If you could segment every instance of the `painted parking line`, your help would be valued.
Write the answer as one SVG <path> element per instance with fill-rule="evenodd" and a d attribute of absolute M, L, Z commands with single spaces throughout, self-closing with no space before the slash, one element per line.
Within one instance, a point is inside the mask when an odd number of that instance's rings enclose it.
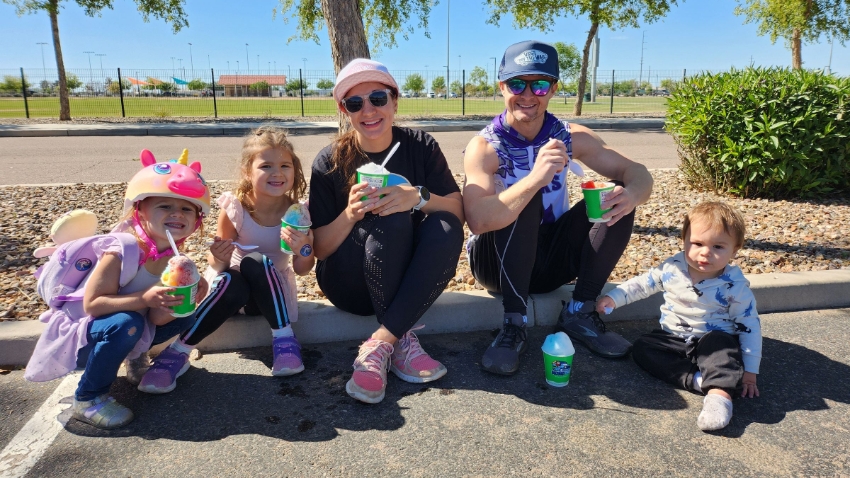
<path fill-rule="evenodd" d="M 0 478 L 23 477 L 34 466 L 67 423 L 70 413 L 63 413 L 70 403 L 67 399 L 60 403 L 63 398 L 72 396 L 80 378 L 80 373 L 76 372 L 66 377 L 35 413 L 32 417 L 0 453 Z"/>

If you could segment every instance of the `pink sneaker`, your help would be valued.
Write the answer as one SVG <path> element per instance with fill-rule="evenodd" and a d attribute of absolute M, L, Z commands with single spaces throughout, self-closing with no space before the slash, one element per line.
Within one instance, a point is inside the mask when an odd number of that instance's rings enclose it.
<path fill-rule="evenodd" d="M 423 325 L 410 330 L 398 341 L 391 358 L 391 371 L 402 380 L 412 383 L 424 383 L 434 381 L 444 376 L 447 372 L 446 367 L 431 357 L 422 349 L 419 341 L 413 330 L 422 329 Z"/>
<path fill-rule="evenodd" d="M 387 377 L 387 367 L 390 357 L 393 353 L 393 346 L 387 342 L 370 338 L 360 346 L 358 355 L 353 364 L 354 372 L 351 379 L 346 383 L 346 392 L 352 397 L 366 403 L 378 403 L 384 399 Z"/>

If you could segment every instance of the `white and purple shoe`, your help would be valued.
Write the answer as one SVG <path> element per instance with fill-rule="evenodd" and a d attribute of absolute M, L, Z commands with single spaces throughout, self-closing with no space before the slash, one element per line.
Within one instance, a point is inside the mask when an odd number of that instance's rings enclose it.
<path fill-rule="evenodd" d="M 290 376 L 302 372 L 304 368 L 301 352 L 301 347 L 296 337 L 275 337 L 273 340 L 273 361 L 272 376 Z"/>

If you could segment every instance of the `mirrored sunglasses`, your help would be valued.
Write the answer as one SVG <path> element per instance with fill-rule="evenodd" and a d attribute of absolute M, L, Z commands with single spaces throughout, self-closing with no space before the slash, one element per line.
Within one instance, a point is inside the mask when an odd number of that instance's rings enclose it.
<path fill-rule="evenodd" d="M 369 102 L 375 107 L 381 107 L 386 105 L 392 90 L 386 89 L 372 91 L 368 96 L 362 95 L 348 97 L 343 99 L 341 102 L 345 109 L 350 113 L 355 113 L 361 110 L 365 103 L 364 97 L 368 97 Z"/>
<path fill-rule="evenodd" d="M 509 79 L 505 83 L 509 90 L 514 95 L 521 95 L 525 90 L 529 86 L 533 94 L 537 96 L 543 96 L 547 95 L 555 81 L 542 79 L 534 80 L 525 80 L 517 78 Z"/>

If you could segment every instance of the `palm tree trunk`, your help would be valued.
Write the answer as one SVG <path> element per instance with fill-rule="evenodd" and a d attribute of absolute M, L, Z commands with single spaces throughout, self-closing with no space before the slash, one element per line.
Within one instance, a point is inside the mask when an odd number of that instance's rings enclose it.
<path fill-rule="evenodd" d="M 356 58 L 370 58 L 370 54 L 358 0 L 321 0 L 321 6 L 327 25 L 335 71 L 337 73 L 349 62 Z M 344 114 L 338 111 L 339 134 L 346 132 L 350 127 Z"/>
<path fill-rule="evenodd" d="M 69 98 L 69 92 L 67 86 L 64 64 L 61 47 L 58 24 L 58 0 L 48 0 L 47 8 L 50 18 L 59 81 L 60 119 L 62 121 L 71 120 Z"/>
<path fill-rule="evenodd" d="M 587 77 L 587 73 L 589 58 L 589 52 L 591 44 L 598 28 L 599 22 L 593 22 L 589 31 L 585 45 L 583 49 L 582 60 L 577 91 L 577 96 L 573 114 L 576 116 L 580 116 L 581 114 Z"/>

